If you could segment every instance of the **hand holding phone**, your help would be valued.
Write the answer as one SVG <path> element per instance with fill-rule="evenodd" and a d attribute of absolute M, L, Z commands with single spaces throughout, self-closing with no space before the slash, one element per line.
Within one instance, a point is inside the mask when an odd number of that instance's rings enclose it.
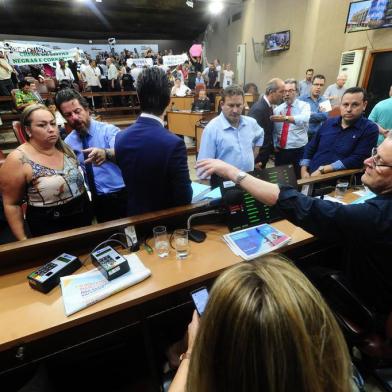
<path fill-rule="evenodd" d="M 191 292 L 191 296 L 195 305 L 197 312 L 201 317 L 203 314 L 208 301 L 208 295 L 209 297 L 208 291 L 206 287 L 202 287 L 200 288 L 195 290 Z"/>

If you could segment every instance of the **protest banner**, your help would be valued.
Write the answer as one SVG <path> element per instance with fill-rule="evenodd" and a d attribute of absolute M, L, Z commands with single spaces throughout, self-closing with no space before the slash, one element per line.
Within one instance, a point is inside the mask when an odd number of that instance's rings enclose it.
<path fill-rule="evenodd" d="M 10 63 L 14 65 L 24 65 L 45 64 L 57 62 L 61 59 L 65 60 L 65 61 L 73 59 L 78 52 L 78 48 L 66 49 L 53 49 L 38 45 L 31 45 L 9 41 L 5 41 L 3 44 L 4 48 L 7 52 Z"/>
<path fill-rule="evenodd" d="M 163 56 L 163 65 L 168 66 L 175 66 L 181 64 L 188 60 L 188 56 L 184 53 L 180 55 L 173 55 Z"/>

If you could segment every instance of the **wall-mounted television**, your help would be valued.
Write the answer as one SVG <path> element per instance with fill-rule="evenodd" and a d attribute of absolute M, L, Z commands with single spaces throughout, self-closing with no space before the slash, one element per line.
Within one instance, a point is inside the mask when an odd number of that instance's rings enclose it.
<path fill-rule="evenodd" d="M 277 52 L 287 50 L 290 48 L 290 31 L 288 30 L 286 31 L 278 32 L 265 35 L 265 52 Z"/>
<path fill-rule="evenodd" d="M 392 27 L 392 1 L 388 0 L 366 0 L 364 1 L 359 1 L 351 2 L 349 8 L 346 24 L 345 32 L 348 33 L 366 30 Z"/>

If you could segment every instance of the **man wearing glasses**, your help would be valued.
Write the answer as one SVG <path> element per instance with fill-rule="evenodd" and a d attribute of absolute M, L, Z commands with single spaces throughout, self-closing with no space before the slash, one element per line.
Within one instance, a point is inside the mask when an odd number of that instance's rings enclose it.
<path fill-rule="evenodd" d="M 363 88 L 353 87 L 346 90 L 344 94 L 340 106 L 341 116 L 328 119 L 322 126 L 306 147 L 301 163 L 301 177 L 306 178 L 310 176 L 315 176 L 340 170 L 348 169 L 361 168 L 363 164 L 363 160 L 370 155 L 372 148 L 377 145 L 378 131 L 378 126 L 373 122 L 365 118 L 363 114 L 367 104 L 366 92 Z"/>
<path fill-rule="evenodd" d="M 322 96 L 321 92 L 325 85 L 325 78 L 322 74 L 318 74 L 313 77 L 311 86 L 310 93 L 306 94 L 300 96 L 299 99 L 309 104 L 311 109 L 311 115 L 309 121 L 308 133 L 310 139 L 314 136 L 323 123 L 328 117 L 328 114 L 325 110 L 322 105 L 320 107 L 320 104 L 328 100 L 328 99 Z"/>
<path fill-rule="evenodd" d="M 269 183 L 242 172 L 233 166 L 218 160 L 209 159 L 197 162 L 197 169 L 205 176 L 209 176 L 214 173 L 235 182 L 261 202 L 278 208 L 283 217 L 323 240 L 344 243 L 344 254 L 336 254 L 334 258 L 330 260 L 331 264 L 339 261 L 349 282 L 356 293 L 364 300 L 370 308 L 387 315 L 392 309 L 392 263 L 390 259 L 392 252 L 392 134 L 378 148 L 373 150 L 373 155 L 364 160 L 365 171 L 361 179 L 364 184 L 377 195 L 373 198 L 368 200 L 361 204 L 345 205 L 306 196 L 289 186 Z"/>
<path fill-rule="evenodd" d="M 289 164 L 293 165 L 298 179 L 300 177 L 300 167 L 299 163 L 304 153 L 304 148 L 308 141 L 307 128 L 310 115 L 310 107 L 308 103 L 301 101 L 296 98 L 297 94 L 297 82 L 293 79 L 286 79 L 284 87 L 283 103 L 274 109 L 274 115 L 270 117 L 274 124 L 273 141 L 275 149 L 275 165 L 277 166 Z"/>

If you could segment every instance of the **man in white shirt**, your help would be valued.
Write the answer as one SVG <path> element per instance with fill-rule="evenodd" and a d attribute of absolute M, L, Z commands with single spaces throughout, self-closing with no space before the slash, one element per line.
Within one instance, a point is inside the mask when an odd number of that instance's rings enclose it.
<path fill-rule="evenodd" d="M 56 68 L 56 78 L 58 82 L 60 82 L 64 80 L 69 80 L 67 81 L 73 82 L 74 81 L 74 77 L 71 71 L 68 67 L 66 67 L 65 61 L 62 59 L 60 59 L 59 62 L 59 67 Z"/>
<path fill-rule="evenodd" d="M 333 84 L 327 87 L 326 91 L 325 89 L 324 97 L 329 99 L 332 107 L 340 105 L 342 97 L 346 89 L 344 86 L 347 80 L 347 75 L 345 74 L 339 74 L 337 77 L 336 83 Z"/>
<path fill-rule="evenodd" d="M 137 83 L 138 77 L 142 70 L 142 69 L 137 67 L 135 63 L 132 63 L 131 68 L 131 76 L 133 77 L 134 81 L 134 85 L 135 89 L 137 87 Z"/>
<path fill-rule="evenodd" d="M 173 87 L 171 91 L 171 95 L 173 96 L 184 97 L 187 95 L 192 93 L 191 89 L 187 86 L 185 84 L 181 83 L 181 79 L 177 78 L 175 81 L 175 85 Z"/>
<path fill-rule="evenodd" d="M 285 102 L 274 109 L 274 115 L 270 117 L 274 124 L 274 130 L 273 139 L 275 150 L 275 166 L 293 164 L 298 179 L 301 178 L 301 169 L 299 163 L 302 158 L 305 146 L 308 141 L 307 127 L 311 113 L 311 109 L 309 104 L 301 100 L 297 99 L 297 81 L 292 79 L 285 80 L 284 94 L 283 98 Z"/>
<path fill-rule="evenodd" d="M 13 69 L 6 59 L 3 52 L 1 50 L 0 53 L 0 96 L 7 96 L 11 95 L 11 92 L 13 88 L 14 90 L 14 86 L 11 79 L 11 75 L 13 71 Z"/>
<path fill-rule="evenodd" d="M 111 92 L 119 91 L 120 89 L 119 82 L 118 84 L 118 79 L 119 73 L 111 57 L 107 58 L 106 62 L 108 69 L 108 91 Z M 115 106 L 121 106 L 121 101 L 120 96 L 116 96 L 114 97 L 113 98 L 113 102 Z"/>

